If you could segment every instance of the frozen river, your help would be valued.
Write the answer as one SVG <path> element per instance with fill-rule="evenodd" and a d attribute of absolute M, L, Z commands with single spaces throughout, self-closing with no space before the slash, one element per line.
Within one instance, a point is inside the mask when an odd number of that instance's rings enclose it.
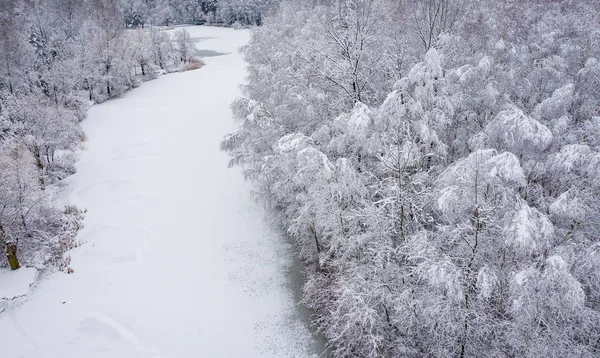
<path fill-rule="evenodd" d="M 55 274 L 45 279 L 24 304 L 0 315 L 0 338 L 3 357 L 125 357 L 310 357 L 314 352 L 314 340 L 297 306 L 298 296 L 293 293 L 291 248 L 264 220 L 264 211 L 251 200 L 249 187 L 239 170 L 227 168 L 228 156 L 219 151 L 219 142 L 226 133 L 235 129 L 229 106 L 238 93 L 245 74 L 244 62 L 237 49 L 248 41 L 249 32 L 209 27 L 189 27 L 192 37 L 200 39 L 197 47 L 210 55 L 205 58 L 207 65 L 200 70 L 171 74 L 144 84 L 121 97 L 93 107 L 83 125 L 87 138 L 75 175 L 68 179 L 67 194 L 70 202 L 87 209 L 85 227 L 79 235 L 81 245 L 71 253 L 74 275 Z"/>

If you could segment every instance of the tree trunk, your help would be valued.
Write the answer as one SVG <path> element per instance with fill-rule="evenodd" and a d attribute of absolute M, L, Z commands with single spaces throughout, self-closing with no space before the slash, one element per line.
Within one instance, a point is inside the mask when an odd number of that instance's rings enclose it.
<path fill-rule="evenodd" d="M 5 244 L 6 248 L 6 254 L 11 270 L 16 270 L 21 267 L 20 266 L 17 255 L 17 243 L 15 242 L 10 242 L 12 243 L 7 243 Z"/>
<path fill-rule="evenodd" d="M 39 176 L 40 188 L 45 191 L 45 180 L 44 169 L 45 167 L 41 156 L 40 149 L 36 147 L 34 154 L 39 172 Z"/>
<path fill-rule="evenodd" d="M 322 253 L 321 252 L 321 248 L 320 244 L 318 240 L 317 233 L 315 228 L 314 225 L 311 225 L 310 230 L 312 232 L 314 240 L 315 240 L 316 248 L 318 254 Z"/>
<path fill-rule="evenodd" d="M 1 223 L 0 225 L 0 246 L 4 245 L 5 249 L 6 256 L 8 260 L 11 269 L 14 270 L 19 269 L 20 265 L 17 254 L 17 242 L 7 242 L 6 237 L 6 233 Z"/>
<path fill-rule="evenodd" d="M 12 77 L 11 74 L 10 61 L 8 53 L 8 49 L 5 50 L 7 51 L 5 56 L 7 69 L 7 73 L 9 85 L 9 90 L 12 95 L 13 93 Z"/>

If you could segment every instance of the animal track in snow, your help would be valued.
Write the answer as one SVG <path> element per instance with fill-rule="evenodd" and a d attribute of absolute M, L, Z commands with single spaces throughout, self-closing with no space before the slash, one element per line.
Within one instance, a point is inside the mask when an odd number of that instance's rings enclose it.
<path fill-rule="evenodd" d="M 132 226 L 94 226 L 84 229 L 78 238 L 83 242 L 88 244 L 83 246 L 80 254 L 87 262 L 94 262 L 96 267 L 111 267 L 116 264 L 138 261 L 142 259 L 144 252 L 149 250 L 151 246 L 150 239 L 152 235 L 151 231 L 144 227 Z M 115 252 L 115 247 L 120 248 Z M 92 248 L 86 249 L 88 245 Z"/>
<path fill-rule="evenodd" d="M 98 338 L 103 337 L 115 340 L 120 340 L 130 344 L 139 350 L 145 350 L 141 346 L 137 335 L 123 324 L 112 318 L 97 312 L 90 312 L 87 316 L 80 321 L 78 325 L 78 331 L 82 334 Z"/>
<path fill-rule="evenodd" d="M 79 322 L 78 329 L 81 333 L 96 337 L 106 337 L 112 339 L 127 339 L 131 341 L 135 344 L 137 344 L 137 337 L 129 330 L 121 324 L 110 318 L 97 313 L 91 313 Z"/>
<path fill-rule="evenodd" d="M 142 257 L 142 253 L 138 251 L 139 252 L 133 252 L 113 257 L 110 261 L 112 264 L 116 264 L 128 262 L 132 262 L 140 260 Z"/>
<path fill-rule="evenodd" d="M 92 182 L 81 186 L 71 195 L 71 199 L 80 199 L 78 200 L 86 199 L 85 202 L 90 202 L 92 198 L 96 198 L 100 197 L 104 200 L 109 200 L 116 201 L 119 199 L 125 199 L 134 200 L 143 197 L 143 195 L 136 187 L 132 181 L 128 180 L 104 180 L 102 181 Z"/>
<path fill-rule="evenodd" d="M 132 346 L 134 350 L 141 353 L 145 356 L 159 358 L 165 358 L 166 356 L 162 355 L 157 347 L 153 345 L 147 346 L 141 342 L 136 333 L 122 323 L 110 317 L 97 312 L 91 312 L 78 323 L 78 330 L 81 334 L 97 338 L 107 338 L 111 340 L 125 342 Z"/>
<path fill-rule="evenodd" d="M 148 158 L 160 156 L 161 151 L 161 147 L 162 141 L 150 141 L 146 142 L 133 143 L 124 145 L 114 146 L 112 149 L 113 156 L 112 159 L 116 161 L 138 159 Z"/>

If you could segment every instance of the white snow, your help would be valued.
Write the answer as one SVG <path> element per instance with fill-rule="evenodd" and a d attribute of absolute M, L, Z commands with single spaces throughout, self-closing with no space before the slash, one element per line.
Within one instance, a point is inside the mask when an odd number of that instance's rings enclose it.
<path fill-rule="evenodd" d="M 30 287 L 34 282 L 37 275 L 37 269 L 29 267 L 24 267 L 18 270 L 12 272 L 9 268 L 0 269 L 0 302 L 3 300 L 12 300 L 19 297 L 27 295 L 30 289 Z"/>
<path fill-rule="evenodd" d="M 314 144 L 313 140 L 301 133 L 291 133 L 279 139 L 275 147 L 275 150 L 280 153 L 285 153 L 287 154 L 297 152 L 301 150 Z"/>
<path fill-rule="evenodd" d="M 83 244 L 71 252 L 73 274 L 58 273 L 42 281 L 25 303 L 0 315 L 0 336 L 3 342 L 1 357 L 112 357 L 309 357 L 314 347 L 313 338 L 299 315 L 289 279 L 292 257 L 289 246 L 264 220 L 265 212 L 251 200 L 249 187 L 238 169 L 227 169 L 228 156 L 218 151 L 219 143 L 225 133 L 235 130 L 230 111 L 230 103 L 239 93 L 238 86 L 245 74 L 244 63 L 237 49 L 248 40 L 249 32 L 207 27 L 188 27 L 192 37 L 202 39 L 199 47 L 228 55 L 204 58 L 207 65 L 199 70 L 168 75 L 147 83 L 121 97 L 93 107 L 83 125 L 88 139 L 78 164 L 78 173 L 68 179 L 68 197 L 70 202 L 88 209 L 84 228 L 78 238 Z"/>

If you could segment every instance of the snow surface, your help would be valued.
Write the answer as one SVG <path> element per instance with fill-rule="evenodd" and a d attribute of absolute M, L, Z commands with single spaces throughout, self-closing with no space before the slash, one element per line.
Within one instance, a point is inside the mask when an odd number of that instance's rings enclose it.
<path fill-rule="evenodd" d="M 27 295 L 30 289 L 30 287 L 35 281 L 37 274 L 37 269 L 29 267 L 24 267 L 18 270 L 12 272 L 9 268 L 0 269 L 0 302 L 3 300 L 12 300 L 19 297 Z"/>
<path fill-rule="evenodd" d="M 245 75 L 244 62 L 237 49 L 249 39 L 249 32 L 207 27 L 188 27 L 192 37 L 202 39 L 198 47 L 228 54 L 204 59 L 208 66 L 196 71 L 171 74 L 147 83 L 121 97 L 93 107 L 83 124 L 88 140 L 79 162 L 77 174 L 68 179 L 68 200 L 89 210 L 79 239 L 83 244 L 71 252 L 74 274 L 57 273 L 42 281 L 23 304 L 0 315 L 0 333 L 3 357 L 309 357 L 316 345 L 298 310 L 289 277 L 292 263 L 291 247 L 264 221 L 264 211 L 251 200 L 249 184 L 245 183 L 239 169 L 227 169 L 228 156 L 218 150 L 221 137 L 234 129 L 229 104 L 239 93 L 238 85 Z"/>

